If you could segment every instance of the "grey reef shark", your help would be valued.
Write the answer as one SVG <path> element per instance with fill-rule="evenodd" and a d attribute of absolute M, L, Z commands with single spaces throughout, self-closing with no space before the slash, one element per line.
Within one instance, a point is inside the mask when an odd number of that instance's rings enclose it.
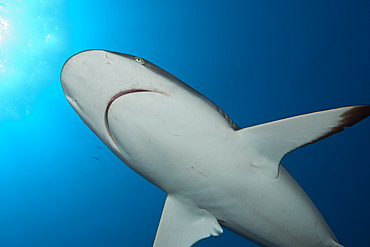
<path fill-rule="evenodd" d="M 370 105 L 355 105 L 301 115 L 245 128 L 241 128 L 233 122 L 227 114 L 206 97 L 174 76 L 150 62 L 142 58 L 126 54 L 102 50 L 87 50 L 74 55 L 65 62 L 61 74 L 61 83 L 67 100 L 83 121 L 117 157 L 133 170 L 165 192 L 167 196 L 153 245 L 155 247 L 188 247 L 209 236 L 217 236 L 223 232 L 223 227 L 261 246 L 270 247 L 340 247 L 341 245 L 316 207 L 301 187 L 280 163 L 286 154 L 301 147 L 318 141 L 357 123 L 370 115 Z"/>

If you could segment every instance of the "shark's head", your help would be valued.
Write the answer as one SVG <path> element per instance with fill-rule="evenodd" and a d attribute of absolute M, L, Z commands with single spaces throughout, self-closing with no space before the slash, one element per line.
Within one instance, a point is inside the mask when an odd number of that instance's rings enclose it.
<path fill-rule="evenodd" d="M 151 92 L 155 92 L 169 96 L 175 94 L 180 91 L 185 91 L 190 93 L 199 95 L 206 100 L 206 98 L 193 89 L 176 78 L 169 73 L 150 62 L 135 56 L 101 50 L 87 50 L 79 53 L 73 56 L 66 61 L 62 69 L 61 76 L 61 81 L 64 92 L 68 101 L 81 118 L 92 130 L 97 135 L 109 146 L 115 148 L 114 142 L 111 139 L 109 129 L 107 125 L 107 113 L 111 104 L 115 99 L 128 94 L 146 91 Z"/>

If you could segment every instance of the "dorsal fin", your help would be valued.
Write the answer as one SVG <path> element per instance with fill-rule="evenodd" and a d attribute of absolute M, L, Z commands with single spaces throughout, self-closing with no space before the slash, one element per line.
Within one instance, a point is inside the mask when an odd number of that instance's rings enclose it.
<path fill-rule="evenodd" d="M 306 114 L 249 127 L 236 131 L 241 137 L 241 141 L 245 143 L 246 149 L 250 148 L 253 150 L 245 150 L 254 156 L 252 164 L 254 166 L 264 174 L 273 178 L 277 178 L 279 165 L 283 157 L 288 153 L 306 145 L 316 142 L 336 133 L 344 130 L 344 127 L 349 127 L 362 120 L 370 115 L 370 105 L 357 105 Z"/>

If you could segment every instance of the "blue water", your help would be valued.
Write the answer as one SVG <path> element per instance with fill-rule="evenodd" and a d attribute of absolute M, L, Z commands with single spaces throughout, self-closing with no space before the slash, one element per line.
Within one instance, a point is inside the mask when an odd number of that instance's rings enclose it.
<path fill-rule="evenodd" d="M 59 81 L 60 70 L 65 60 L 73 54 L 86 49 L 106 49 L 140 56 L 153 62 L 192 86 L 216 103 L 239 125 L 243 127 L 309 112 L 354 104 L 370 104 L 370 4 L 369 0 L 349 1 L 207 1 L 192 0 L 184 1 L 162 0 L 121 1 L 1 0 L 0 6 L 0 246 L 48 247 L 53 246 L 151 246 L 163 206 L 165 194 L 129 169 L 105 147 L 80 119 L 65 99 Z M 370 246 L 370 178 L 370 118 L 343 132 L 289 154 L 282 162 L 302 186 L 320 210 L 341 243 L 346 246 Z M 197 246 L 257 246 L 233 233 L 226 231 L 219 236 L 201 241 Z"/>

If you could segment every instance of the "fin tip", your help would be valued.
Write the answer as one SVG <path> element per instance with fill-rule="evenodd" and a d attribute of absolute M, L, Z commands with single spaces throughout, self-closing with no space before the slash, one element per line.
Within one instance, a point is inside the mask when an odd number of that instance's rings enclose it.
<path fill-rule="evenodd" d="M 368 117 L 369 115 L 370 117 L 370 105 L 357 105 L 355 106 L 354 106 L 349 110 L 345 112 L 341 115 L 342 120 L 341 121 L 343 127 L 350 127 Z"/>

